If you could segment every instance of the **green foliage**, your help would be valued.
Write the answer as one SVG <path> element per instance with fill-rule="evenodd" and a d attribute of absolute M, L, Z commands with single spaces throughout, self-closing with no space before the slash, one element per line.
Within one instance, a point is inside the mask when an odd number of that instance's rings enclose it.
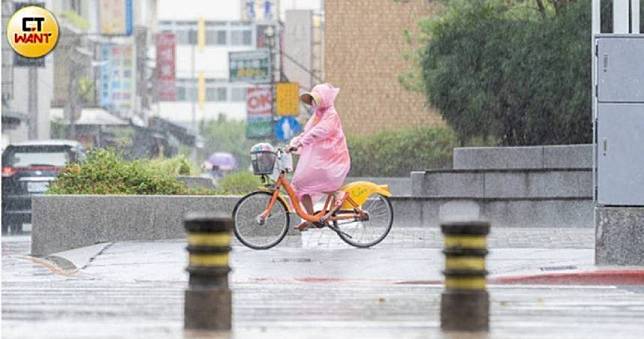
<path fill-rule="evenodd" d="M 238 162 L 240 169 L 247 169 L 250 164 L 250 157 L 249 152 L 252 145 L 261 141 L 245 139 L 245 121 L 240 121 L 228 120 L 221 114 L 217 121 L 210 121 L 202 125 L 201 130 L 201 134 L 205 140 L 205 145 L 204 149 L 206 156 L 216 152 L 228 152 L 234 155 Z"/>
<path fill-rule="evenodd" d="M 186 159 L 148 160 L 125 161 L 113 151 L 101 149 L 96 149 L 89 153 L 86 161 L 79 164 L 69 164 L 59 175 L 57 180 L 53 182 L 47 193 L 52 194 L 131 194 L 154 195 L 171 195 L 205 193 L 188 190 L 184 184 L 176 179 L 176 175 L 190 172 Z"/>
<path fill-rule="evenodd" d="M 60 16 L 66 20 L 69 23 L 78 28 L 82 30 L 86 30 L 89 29 L 90 25 L 89 21 L 82 17 L 72 10 L 68 10 L 60 13 Z"/>
<path fill-rule="evenodd" d="M 218 194 L 229 195 L 240 195 L 249 193 L 253 191 L 256 191 L 261 184 L 260 178 L 247 171 L 240 171 L 238 172 L 229 174 L 219 180 L 218 185 Z"/>
<path fill-rule="evenodd" d="M 425 46 L 429 40 L 428 29 L 422 27 L 428 24 L 428 20 L 421 20 L 418 24 L 419 32 L 413 32 L 408 29 L 403 30 L 403 36 L 408 47 L 402 53 L 402 57 L 406 62 L 408 67 L 398 75 L 398 82 L 407 90 L 413 92 L 424 92 L 424 85 L 421 64 L 424 57 L 425 50 L 426 49 L 418 46 Z"/>
<path fill-rule="evenodd" d="M 425 94 L 429 102 L 438 109 L 463 142 L 479 137 L 495 139 L 504 145 L 590 143 L 592 130 L 591 119 L 591 0 L 496 1 L 470 0 L 442 1 L 448 7 L 439 17 L 424 20 L 419 27 L 431 38 L 420 55 Z"/>
<path fill-rule="evenodd" d="M 449 128 L 415 128 L 397 131 L 386 131 L 373 135 L 348 137 L 348 143 L 352 162 L 350 176 L 408 176 L 411 171 L 432 168 L 444 168 L 450 165 L 452 148 L 456 145 L 456 136 Z"/>
<path fill-rule="evenodd" d="M 96 94 L 94 78 L 93 80 L 85 76 L 78 78 L 78 95 L 83 105 L 91 105 L 95 100 L 95 92 Z"/>
<path fill-rule="evenodd" d="M 146 161 L 151 168 L 158 172 L 163 173 L 169 173 L 175 175 L 196 175 L 200 172 L 199 168 L 195 165 L 185 156 L 185 155 L 181 154 L 169 159 L 154 159 Z"/>

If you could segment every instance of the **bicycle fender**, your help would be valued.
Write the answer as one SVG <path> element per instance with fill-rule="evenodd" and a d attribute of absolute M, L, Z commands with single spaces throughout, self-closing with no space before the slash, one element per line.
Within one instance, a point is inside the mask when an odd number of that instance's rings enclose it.
<path fill-rule="evenodd" d="M 375 193 L 381 194 L 386 197 L 391 197 L 392 195 L 389 189 L 388 185 L 379 185 L 371 182 L 363 181 L 356 181 L 358 182 L 353 182 L 344 186 L 339 190 L 348 193 L 351 198 L 354 202 L 360 206 L 368 199 L 368 197 Z M 345 202 L 342 207 L 342 209 L 352 209 L 353 207 L 349 202 Z"/>

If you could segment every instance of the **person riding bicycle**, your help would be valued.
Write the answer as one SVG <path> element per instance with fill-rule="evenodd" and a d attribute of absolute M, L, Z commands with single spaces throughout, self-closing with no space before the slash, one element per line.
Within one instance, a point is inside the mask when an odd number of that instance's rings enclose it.
<path fill-rule="evenodd" d="M 315 112 L 306 124 L 303 132 L 291 140 L 288 150 L 301 154 L 293 177 L 292 182 L 298 197 L 309 215 L 314 213 L 313 202 L 317 200 L 325 193 L 334 193 L 342 186 L 349 171 L 351 162 L 347 145 L 340 118 L 334 106 L 334 101 L 340 90 L 327 83 L 317 85 L 309 92 L 303 94 L 299 97 L 306 105 L 311 105 Z M 345 198 L 344 192 L 337 192 L 335 197 L 336 201 L 336 208 L 341 206 Z M 308 222 L 303 220 L 296 228 L 303 230 L 312 225 Z"/>

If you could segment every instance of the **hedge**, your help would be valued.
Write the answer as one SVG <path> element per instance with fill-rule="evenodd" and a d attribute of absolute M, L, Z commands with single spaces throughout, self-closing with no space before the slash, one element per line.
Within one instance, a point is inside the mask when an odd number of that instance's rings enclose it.
<path fill-rule="evenodd" d="M 409 176 L 410 172 L 416 170 L 423 170 L 431 168 L 448 168 L 451 163 L 452 149 L 457 145 L 456 134 L 451 129 L 440 127 L 420 127 L 395 131 L 385 131 L 369 136 L 349 136 L 348 142 L 352 165 L 351 167 L 350 176 Z"/>

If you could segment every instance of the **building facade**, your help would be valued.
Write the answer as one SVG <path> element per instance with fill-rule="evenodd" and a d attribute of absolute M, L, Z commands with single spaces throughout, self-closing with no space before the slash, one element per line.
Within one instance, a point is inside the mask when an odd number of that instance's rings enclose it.
<path fill-rule="evenodd" d="M 423 94 L 407 91 L 399 82 L 398 77 L 410 66 L 403 58 L 403 51 L 409 48 L 404 35 L 405 30 L 415 31 L 420 18 L 432 14 L 435 6 L 431 1 L 423 0 L 394 1 L 389 0 L 325 0 L 325 79 L 342 89 L 335 104 L 342 118 L 345 131 L 349 134 L 367 134 L 385 130 L 393 130 L 406 127 L 442 125 L 443 121 L 437 113 L 427 106 Z"/>
<path fill-rule="evenodd" d="M 36 140 L 48 139 L 50 134 L 49 113 L 52 95 L 54 59 L 52 54 L 45 57 L 44 64 L 37 66 L 28 66 L 22 65 L 9 45 L 6 38 L 6 29 L 8 20 L 15 10 L 17 5 L 22 3 L 17 1 L 2 1 L 2 149 L 10 143 L 23 141 L 31 139 Z M 48 8 L 56 1 L 41 1 Z"/>
<path fill-rule="evenodd" d="M 176 95 L 174 100 L 165 99 L 159 102 L 155 114 L 183 126 L 193 127 L 193 113 L 195 122 L 217 119 L 220 114 L 230 119 L 243 120 L 246 114 L 246 94 L 249 84 L 229 82 L 228 63 L 229 52 L 255 50 L 257 43 L 257 29 L 254 23 L 241 21 L 241 6 L 239 1 L 226 1 L 214 2 L 194 0 L 181 1 L 161 0 L 159 4 L 159 32 L 173 32 L 176 38 L 176 54 L 175 77 Z M 205 94 L 201 105 L 198 101 L 198 76 L 203 75 L 205 86 Z M 198 45 L 198 25 L 202 20 L 205 31 L 205 42 L 202 49 Z"/>
<path fill-rule="evenodd" d="M 175 18 L 171 20 L 165 18 L 159 21 L 159 31 L 174 33 L 176 38 L 176 60 L 175 73 L 176 99 L 172 101 L 166 100 L 159 103 L 158 113 L 160 117 L 185 125 L 192 125 L 192 113 L 194 109 L 196 121 L 217 119 L 220 114 L 232 119 L 241 120 L 245 117 L 247 83 L 232 83 L 228 81 L 228 53 L 232 51 L 239 51 L 252 50 L 256 48 L 256 29 L 254 25 L 237 21 L 220 21 L 204 19 L 205 29 L 205 45 L 202 49 L 197 47 L 197 31 L 198 21 L 194 19 Z M 205 79 L 205 99 L 203 104 L 199 105 L 197 95 L 198 74 L 202 74 Z"/>
<path fill-rule="evenodd" d="M 244 120 L 246 116 L 246 97 L 250 83 L 234 82 L 229 81 L 229 53 L 237 51 L 250 51 L 267 47 L 265 31 L 268 26 L 272 26 L 279 32 L 278 18 L 283 22 L 286 18 L 286 12 L 292 9 L 306 10 L 311 19 L 310 26 L 314 28 L 321 25 L 319 16 L 321 4 L 320 0 L 289 1 L 267 0 L 206 1 L 202 0 L 187 0 L 183 1 L 159 0 L 159 32 L 173 32 L 176 37 L 176 100 L 161 100 L 154 114 L 184 126 L 191 126 L 193 113 L 197 122 L 216 119 L 221 115 L 233 120 Z M 305 86 L 310 85 L 310 78 L 298 71 L 279 51 L 280 46 L 284 48 L 285 36 L 281 40 L 276 42 L 273 54 L 275 81 L 280 79 L 279 68 L 288 78 L 290 73 L 299 72 L 295 77 L 306 80 Z M 321 76 L 321 43 L 312 46 L 317 52 L 317 58 L 311 59 L 310 54 L 303 58 L 308 58 L 305 66 Z M 197 47 L 198 24 L 202 19 L 205 27 L 205 43 L 202 49 Z M 198 75 L 203 73 L 205 85 L 204 102 L 200 106 L 198 100 Z M 320 42 L 320 33 L 316 33 L 308 40 Z M 306 48 L 311 48 L 311 42 L 307 42 Z M 297 55 L 296 60 L 302 60 Z"/>

